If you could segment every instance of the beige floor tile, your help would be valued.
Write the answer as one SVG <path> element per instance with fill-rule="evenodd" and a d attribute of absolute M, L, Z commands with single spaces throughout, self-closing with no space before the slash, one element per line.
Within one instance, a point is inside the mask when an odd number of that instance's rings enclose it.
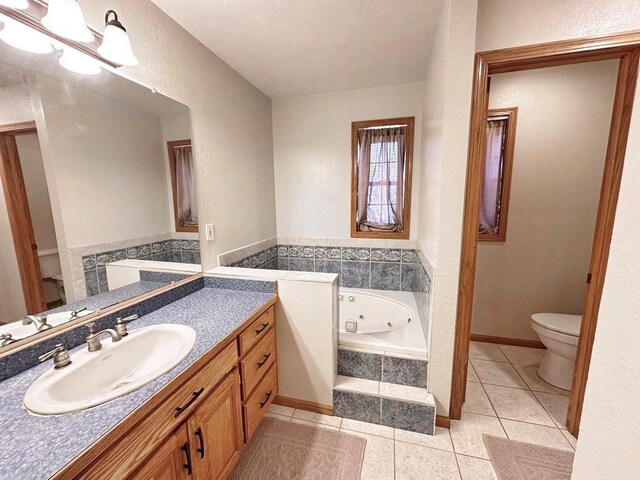
<path fill-rule="evenodd" d="M 341 425 L 341 430 L 350 431 L 355 431 L 383 437 L 393 439 L 394 437 L 394 428 L 350 419 L 344 418 Z"/>
<path fill-rule="evenodd" d="M 556 425 L 562 429 L 566 429 L 565 423 L 567 415 L 569 398 L 566 396 L 551 394 L 549 393 L 533 392 L 548 413 L 552 418 Z"/>
<path fill-rule="evenodd" d="M 298 418 L 291 418 L 290 422 L 309 426 L 316 428 L 338 431 L 341 430 L 339 429 L 341 428 L 330 425 L 306 420 Z"/>
<path fill-rule="evenodd" d="M 395 480 L 422 480 L 426 479 L 441 480 L 461 480 L 454 452 L 448 452 L 413 444 L 395 441 Z"/>
<path fill-rule="evenodd" d="M 293 415 L 293 419 L 299 419 L 313 422 L 331 426 L 333 427 L 340 428 L 342 419 L 341 417 L 330 416 L 303 410 L 296 409 Z"/>
<path fill-rule="evenodd" d="M 348 434 L 365 438 L 367 441 L 361 474 L 361 480 L 389 480 L 394 479 L 394 440 L 360 432 L 348 431 Z"/>
<path fill-rule="evenodd" d="M 461 474 L 462 480 L 499 480 L 494 470 L 490 461 L 458 454 L 456 456 Z"/>
<path fill-rule="evenodd" d="M 502 418 L 543 425 L 554 426 L 554 422 L 531 391 L 499 386 L 489 385 L 484 385 L 485 389 L 498 416 Z"/>
<path fill-rule="evenodd" d="M 523 379 L 529 388 L 534 391 L 559 394 L 569 396 L 569 391 L 558 388 L 546 382 L 538 376 L 537 372 L 538 366 L 514 365 L 514 367 Z"/>
<path fill-rule="evenodd" d="M 576 449 L 577 445 L 577 439 L 570 433 L 566 430 L 561 430 L 561 431 L 565 437 L 569 442 L 574 450 Z"/>
<path fill-rule="evenodd" d="M 526 389 L 526 385 L 515 369 L 511 364 L 493 361 L 473 359 L 471 362 L 479 378 L 481 383 L 486 384 L 505 386 Z"/>
<path fill-rule="evenodd" d="M 436 427 L 434 435 L 428 435 L 399 429 L 395 429 L 395 440 L 416 444 L 432 448 L 453 452 L 453 446 L 448 428 Z"/>
<path fill-rule="evenodd" d="M 497 345 L 488 343 L 480 342 L 475 342 L 470 342 L 469 358 L 474 359 L 490 360 L 494 361 L 509 362 L 505 356 Z"/>
<path fill-rule="evenodd" d="M 268 410 L 264 414 L 265 417 L 270 417 L 275 418 L 288 422 L 291 420 L 291 417 L 278 414 L 272 412 Z"/>
<path fill-rule="evenodd" d="M 506 435 L 498 418 L 470 413 L 463 412 L 461 420 L 455 420 L 451 422 L 451 428 L 450 432 L 454 448 L 456 453 L 482 458 L 489 459 L 482 439 L 483 433 L 496 436 L 506 438 Z"/>
<path fill-rule="evenodd" d="M 502 425 L 510 439 L 540 445 L 551 448 L 573 451 L 572 447 L 568 441 L 559 429 L 555 427 L 550 427 L 502 419 Z"/>
<path fill-rule="evenodd" d="M 469 362 L 467 372 L 467 381 L 470 382 L 480 382 L 480 381 L 474 369 L 472 364 Z"/>
<path fill-rule="evenodd" d="M 544 349 L 540 349 L 517 346 L 505 345 L 500 345 L 499 347 L 507 358 L 511 364 L 526 365 L 539 365 L 542 359 Z"/>
<path fill-rule="evenodd" d="M 463 411 L 473 413 L 495 416 L 497 416 L 486 393 L 481 383 L 467 382 L 465 401 L 462 408 Z"/>
<path fill-rule="evenodd" d="M 277 414 L 287 416 L 292 416 L 294 412 L 294 408 L 278 405 L 272 403 L 268 408 L 268 411 Z"/>

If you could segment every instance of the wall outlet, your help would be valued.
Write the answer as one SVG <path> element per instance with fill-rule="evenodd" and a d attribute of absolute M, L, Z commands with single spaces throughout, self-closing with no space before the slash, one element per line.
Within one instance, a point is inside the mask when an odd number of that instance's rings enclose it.
<path fill-rule="evenodd" d="M 205 228 L 206 232 L 206 240 L 209 241 L 213 241 L 214 239 L 214 232 L 213 225 L 211 224 L 206 224 Z"/>

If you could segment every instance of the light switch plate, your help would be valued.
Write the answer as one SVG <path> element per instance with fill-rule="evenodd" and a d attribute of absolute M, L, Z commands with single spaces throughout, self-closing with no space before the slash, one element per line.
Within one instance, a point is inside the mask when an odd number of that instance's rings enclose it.
<path fill-rule="evenodd" d="M 211 224 L 206 224 L 205 228 L 206 230 L 206 240 L 209 241 L 213 241 L 214 239 L 214 232 L 213 225 Z"/>

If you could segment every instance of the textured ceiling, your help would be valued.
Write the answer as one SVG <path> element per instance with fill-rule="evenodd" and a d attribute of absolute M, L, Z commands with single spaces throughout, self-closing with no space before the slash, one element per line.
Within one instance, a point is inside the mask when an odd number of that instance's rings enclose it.
<path fill-rule="evenodd" d="M 441 8 L 442 0 L 208 0 L 151 0 L 183 27 L 264 93 L 273 98 L 294 96 L 347 89 L 386 85 L 422 80 Z"/>

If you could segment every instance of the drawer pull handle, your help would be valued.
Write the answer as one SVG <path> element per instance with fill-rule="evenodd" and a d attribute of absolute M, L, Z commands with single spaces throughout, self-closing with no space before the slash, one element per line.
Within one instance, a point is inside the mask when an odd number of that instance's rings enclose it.
<path fill-rule="evenodd" d="M 199 390 L 192 393 L 192 397 L 182 406 L 176 408 L 175 411 L 174 417 L 176 418 L 188 408 L 204 391 L 204 387 L 203 387 L 199 389 Z"/>
<path fill-rule="evenodd" d="M 189 442 L 187 440 L 179 449 L 185 452 L 186 459 L 186 463 L 182 466 L 187 470 L 187 474 L 190 475 L 192 474 L 192 469 L 191 458 Z"/>
<path fill-rule="evenodd" d="M 257 363 L 258 368 L 260 368 L 267 362 L 270 357 L 271 353 L 267 353 L 269 354 L 264 355 L 263 360 Z"/>
<path fill-rule="evenodd" d="M 255 330 L 256 334 L 257 335 L 258 335 L 264 331 L 269 325 L 268 321 L 267 323 L 262 324 L 261 328 Z"/>
<path fill-rule="evenodd" d="M 195 432 L 195 434 L 198 438 L 199 443 L 199 447 L 195 450 L 200 454 L 200 459 L 204 458 L 205 450 L 204 444 L 203 435 L 201 427 L 198 427 Z"/>
<path fill-rule="evenodd" d="M 259 404 L 261 409 L 265 406 L 272 394 L 272 391 L 271 391 L 267 393 L 266 396 L 265 400 Z"/>

